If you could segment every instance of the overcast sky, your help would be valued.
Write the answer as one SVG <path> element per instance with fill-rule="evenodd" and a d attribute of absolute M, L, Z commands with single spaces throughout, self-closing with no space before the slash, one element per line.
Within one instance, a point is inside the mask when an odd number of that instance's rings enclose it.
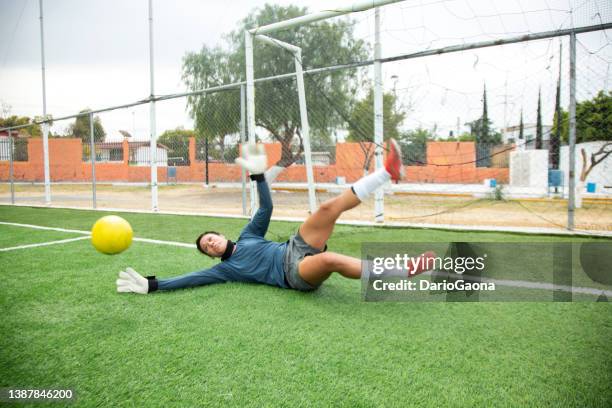
<path fill-rule="evenodd" d="M 404 128 L 426 127 L 443 136 L 460 125 L 479 116 L 483 83 L 487 83 L 490 111 L 496 127 L 517 124 L 521 108 L 525 110 L 526 122 L 534 121 L 538 87 L 542 89 L 542 98 L 545 104 L 545 122 L 551 121 L 558 67 L 559 44 L 564 43 L 563 75 L 567 76 L 567 41 L 554 39 L 383 65 L 385 89 L 396 91 L 404 106 L 411 109 Z M 149 93 L 148 0 L 45 0 L 44 5 L 47 111 L 56 117 L 75 113 L 86 107 L 94 109 L 144 99 Z M 580 1 L 536 0 L 487 1 L 483 0 L 410 0 L 382 8 L 383 54 L 389 56 L 449 45 L 555 29 L 612 22 L 612 3 L 605 0 Z M 253 9 L 266 3 L 262 0 L 203 1 L 187 0 L 154 0 L 155 94 L 164 94 L 185 91 L 181 76 L 182 57 L 187 53 L 199 50 L 203 44 L 210 46 L 223 45 L 223 35 L 236 28 L 237 22 Z M 11 114 L 34 116 L 42 113 L 39 0 L 0 0 L 0 101 Z M 599 89 L 610 89 L 612 50 L 612 31 L 579 35 L 578 58 L 578 98 L 587 99 Z M 110 139 L 118 139 L 118 129 L 130 130 L 139 139 L 147 138 L 149 130 L 148 106 L 143 106 L 100 115 Z M 192 123 L 185 110 L 185 99 L 158 103 L 157 133 L 179 126 L 191 129 Z M 374 11 L 353 14 L 356 37 L 373 42 Z M 323 1 L 277 0 L 277 4 L 295 4 L 316 11 L 353 1 Z M 69 122 L 55 124 L 54 131 L 61 131 Z M 567 103 L 567 84 L 563 101 Z"/>

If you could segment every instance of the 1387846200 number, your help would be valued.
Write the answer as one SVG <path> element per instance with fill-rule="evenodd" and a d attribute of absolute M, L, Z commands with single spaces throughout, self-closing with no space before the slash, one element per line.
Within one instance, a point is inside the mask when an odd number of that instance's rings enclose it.
<path fill-rule="evenodd" d="M 69 388 L 11 388 L 8 387 L 0 389 L 0 401 L 6 402 L 22 400 L 71 400 L 74 398 L 75 394 L 73 390 Z"/>

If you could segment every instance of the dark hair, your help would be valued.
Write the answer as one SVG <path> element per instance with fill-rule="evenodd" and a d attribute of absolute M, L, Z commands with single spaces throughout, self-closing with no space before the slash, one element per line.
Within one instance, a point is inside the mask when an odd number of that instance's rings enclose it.
<path fill-rule="evenodd" d="M 196 246 L 199 251 L 204 254 L 212 258 L 213 257 L 206 252 L 204 250 L 201 246 L 200 243 L 201 238 L 204 236 L 208 234 L 214 234 L 218 236 L 221 236 L 221 234 L 215 231 L 206 231 L 198 236 L 196 240 Z"/>

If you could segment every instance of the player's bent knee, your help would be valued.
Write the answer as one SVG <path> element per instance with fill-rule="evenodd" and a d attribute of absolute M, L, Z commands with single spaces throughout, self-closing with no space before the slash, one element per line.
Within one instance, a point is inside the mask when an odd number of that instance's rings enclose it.
<path fill-rule="evenodd" d="M 327 252 L 325 252 L 318 255 L 321 257 L 321 261 L 325 270 L 329 271 L 330 272 L 336 272 L 338 269 L 338 257 L 333 253 Z"/>
<path fill-rule="evenodd" d="M 334 211 L 334 203 L 330 201 L 324 201 L 320 206 L 318 210 L 321 211 L 325 212 L 329 212 Z"/>

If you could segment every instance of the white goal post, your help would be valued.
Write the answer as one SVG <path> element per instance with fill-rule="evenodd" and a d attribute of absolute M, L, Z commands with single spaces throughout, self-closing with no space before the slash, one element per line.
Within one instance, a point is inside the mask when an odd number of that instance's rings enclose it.
<path fill-rule="evenodd" d="M 301 124 L 308 189 L 309 210 L 312 214 L 317 209 L 312 165 L 310 139 L 303 74 L 303 70 L 300 47 L 277 40 L 267 35 L 278 30 L 299 26 L 341 15 L 368 10 L 377 7 L 398 2 L 404 0 L 362 0 L 351 5 L 317 12 L 260 27 L 256 27 L 245 31 L 246 81 L 247 141 L 251 144 L 255 144 L 255 112 L 253 39 L 257 39 L 267 44 L 283 48 L 293 54 L 295 62 Z M 375 101 L 375 124 L 376 134 L 375 141 L 378 146 L 382 146 L 382 91 L 375 94 L 381 101 Z M 377 221 L 382 221 L 382 192 L 377 195 L 375 212 Z M 256 188 L 251 182 L 251 207 L 253 215 L 256 207 Z M 382 149 L 377 148 L 377 155 L 376 165 L 378 169 L 382 165 Z M 380 76 L 380 67 L 378 67 L 375 82 L 375 87 L 382 87 Z M 380 46 L 379 48 L 375 59 L 380 59 Z"/>

